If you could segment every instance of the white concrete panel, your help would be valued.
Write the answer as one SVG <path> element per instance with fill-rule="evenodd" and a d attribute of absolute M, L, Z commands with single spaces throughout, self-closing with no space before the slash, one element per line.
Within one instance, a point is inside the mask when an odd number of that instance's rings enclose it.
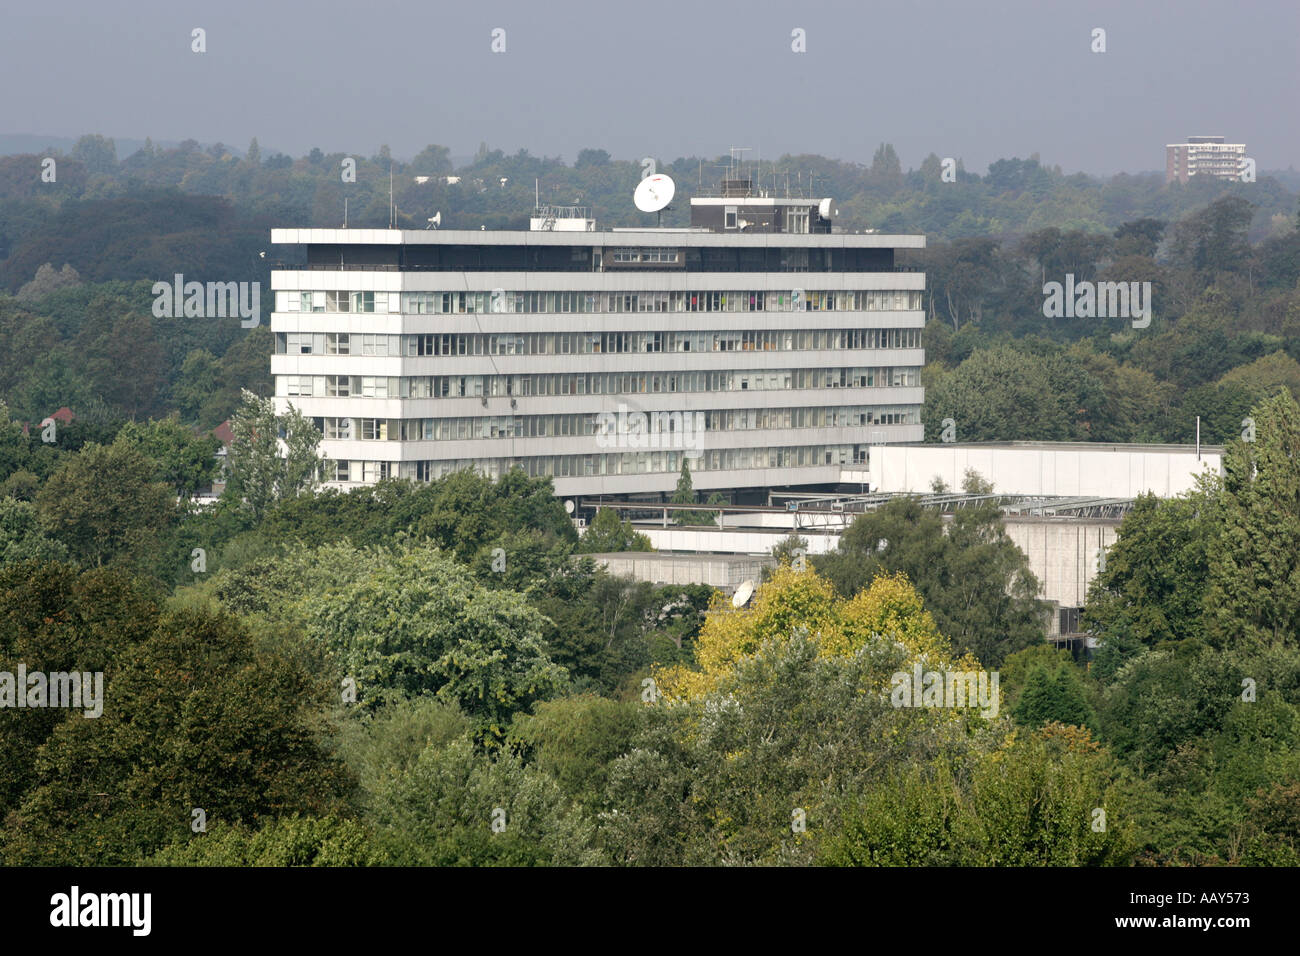
<path fill-rule="evenodd" d="M 934 476 L 942 476 L 952 489 L 959 489 L 966 468 L 973 468 L 993 483 L 995 492 L 1006 494 L 1129 498 L 1148 491 L 1167 498 L 1193 489 L 1195 475 L 1206 470 L 1221 474 L 1221 448 L 1202 448 L 1200 460 L 1189 446 L 1156 446 L 1068 443 L 1012 443 L 981 445 L 872 445 L 869 470 L 871 490 L 894 493 L 926 493 Z"/>

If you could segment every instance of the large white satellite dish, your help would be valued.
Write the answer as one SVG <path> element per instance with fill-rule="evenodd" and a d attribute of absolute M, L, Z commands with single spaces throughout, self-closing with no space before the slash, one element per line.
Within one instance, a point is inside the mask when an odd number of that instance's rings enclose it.
<path fill-rule="evenodd" d="M 732 598 L 733 607 L 738 609 L 744 607 L 752 597 L 754 593 L 755 586 L 753 580 L 748 580 L 740 584 Z"/>
<path fill-rule="evenodd" d="M 663 174 L 655 174 L 641 180 L 634 193 L 634 203 L 639 211 L 646 212 L 658 212 L 665 208 L 671 201 L 675 194 L 675 185 L 671 177 Z"/>
<path fill-rule="evenodd" d="M 828 197 L 821 200 L 819 204 L 819 214 L 821 218 L 826 219 L 835 218 L 838 214 L 838 209 L 835 208 L 833 199 Z"/>

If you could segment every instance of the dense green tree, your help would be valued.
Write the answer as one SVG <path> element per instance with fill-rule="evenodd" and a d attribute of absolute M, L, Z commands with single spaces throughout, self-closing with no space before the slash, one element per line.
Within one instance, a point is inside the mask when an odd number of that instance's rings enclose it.
<path fill-rule="evenodd" d="M 1009 346 L 977 350 L 956 369 L 938 379 L 928 388 L 923 416 L 927 437 L 938 441 L 943 430 L 942 419 L 951 418 L 956 423 L 958 441 L 1053 440 L 1078 440 L 1088 437 L 1079 412 L 1086 411 L 1087 397 L 1099 398 L 1099 384 L 1079 368 L 1057 358 L 1030 355 Z"/>
<path fill-rule="evenodd" d="M 118 433 L 116 442 L 135 448 L 155 463 L 154 479 L 172 488 L 178 497 L 191 497 L 201 489 L 211 484 L 218 474 L 218 462 L 216 456 L 221 442 L 212 435 L 200 436 L 174 418 L 145 422 L 127 422 Z"/>
<path fill-rule="evenodd" d="M 107 174 L 116 171 L 118 161 L 114 139 L 95 134 L 81 136 L 74 145 L 71 154 L 72 158 L 84 164 L 91 174 Z"/>
<path fill-rule="evenodd" d="M 363 809 L 369 809 L 371 799 L 384 782 L 408 772 L 422 752 L 430 746 L 441 748 L 473 732 L 473 723 L 455 702 L 429 697 L 416 697 L 396 701 L 377 710 L 343 706 L 345 714 L 339 725 L 339 754 L 360 785 L 360 803 Z"/>
<path fill-rule="evenodd" d="M 1096 725 L 1096 717 L 1088 700 L 1084 684 L 1073 665 L 1063 663 L 1052 669 L 1040 665 L 1030 672 L 1024 688 L 1012 710 L 1013 715 L 1018 723 L 1031 728 L 1038 728 L 1052 722 L 1083 727 L 1093 731 Z"/>
<path fill-rule="evenodd" d="M 321 689 L 315 678 L 285 658 L 256 651 L 247 632 L 233 620 L 205 612 L 187 610 L 155 616 L 144 639 L 131 644 L 105 668 L 103 714 L 90 720 L 75 711 L 58 723 L 36 759 L 36 779 L 0 832 L 0 850 L 6 863 L 29 865 L 54 862 L 94 865 L 131 863 L 167 844 L 190 838 L 195 809 L 203 810 L 207 820 L 249 824 L 271 814 L 328 814 L 341 808 L 348 785 L 343 769 L 322 747 L 320 723 L 309 706 Z"/>
<path fill-rule="evenodd" d="M 1222 725 L 1225 716 L 1242 692 L 1244 678 L 1250 677 L 1242 661 L 1213 652 L 1200 643 L 1190 640 L 1145 652 L 1121 668 L 1102 696 L 1098 709 L 1103 737 L 1116 754 L 1144 773 L 1159 767 L 1174 755 L 1179 746 Z"/>
<path fill-rule="evenodd" d="M 1203 605 L 1208 585 L 1211 554 L 1215 548 L 1218 531 L 1212 485 L 1173 499 L 1158 499 L 1152 494 L 1140 495 L 1118 529 L 1116 542 L 1106 551 L 1104 566 L 1090 585 L 1083 624 L 1106 640 L 1121 633 L 1149 648 L 1165 641 L 1199 638 L 1204 632 Z"/>
<path fill-rule="evenodd" d="M 654 550 L 648 537 L 636 531 L 629 520 L 620 518 L 618 512 L 609 508 L 599 508 L 591 523 L 583 534 L 577 548 L 578 553 L 601 553 L 631 551 L 650 551 Z"/>
<path fill-rule="evenodd" d="M 1085 733 L 1057 724 L 1023 738 L 1011 738 L 996 752 L 976 758 L 969 767 L 938 762 L 933 766 L 890 770 L 888 778 L 873 784 L 849 815 L 843 831 L 829 835 L 824 860 L 833 865 L 1097 866 L 1129 864 L 1135 848 L 1134 826 L 1125 818 L 1123 796 L 1113 782 L 1115 772 L 1108 757 Z M 1104 827 L 1093 829 L 1098 809 L 1106 813 Z"/>
<path fill-rule="evenodd" d="M 966 740 L 966 731 L 939 732 L 949 717 L 927 709 L 895 709 L 880 689 L 904 659 L 891 642 L 874 641 L 852 656 L 820 655 L 815 636 L 796 633 L 787 639 L 774 637 L 737 663 L 718 689 L 686 705 L 644 707 L 645 725 L 626 752 L 610 764 L 602 836 L 615 862 L 635 865 L 806 864 L 815 861 L 819 838 L 838 829 L 847 794 L 860 793 L 887 766 L 929 760 Z"/>
<path fill-rule="evenodd" d="M 544 616 L 540 626 L 548 655 L 568 670 L 575 689 L 611 693 L 623 678 L 648 666 L 656 654 L 650 638 L 658 614 L 668 619 L 672 614 L 660 611 L 673 601 L 659 600 L 654 586 L 625 577 L 616 577 L 595 568 L 589 558 L 562 570 L 533 592 L 530 603 Z"/>
<path fill-rule="evenodd" d="M 1253 412 L 1256 440 L 1231 442 L 1224 456 L 1224 476 L 1218 511 L 1222 530 L 1210 554 L 1209 586 L 1206 598 L 1208 636 L 1218 646 L 1300 644 L 1300 407 L 1287 391 L 1263 402 Z"/>
<path fill-rule="evenodd" d="M 1171 254 L 1175 262 L 1184 267 L 1212 277 L 1214 273 L 1237 270 L 1243 267 L 1248 253 L 1247 231 L 1251 222 L 1253 205 L 1241 196 L 1231 195 L 1219 198 L 1202 210 L 1190 215 L 1175 225 L 1171 245 Z"/>
<path fill-rule="evenodd" d="M 66 564 L 28 562 L 0 566 L 0 670 L 14 674 L 20 662 L 32 671 L 55 672 L 105 672 L 118 665 L 130 646 L 150 635 L 158 614 L 155 598 L 143 584 L 118 569 L 92 569 L 82 572 Z M 0 777 L 0 819 L 16 807 L 37 781 L 37 763 L 53 730 L 66 720 L 86 720 L 79 713 L 60 708 L 14 709 L 0 708 L 0 762 L 6 769 Z"/>
<path fill-rule="evenodd" d="M 1117 256 L 1132 255 L 1154 258 L 1158 246 L 1168 223 L 1154 218 L 1145 217 L 1140 219 L 1123 223 L 1114 231 Z"/>
<path fill-rule="evenodd" d="M 155 480 L 155 463 L 127 445 L 104 446 L 92 443 L 74 454 L 66 455 L 38 493 L 36 506 L 44 531 L 67 547 L 70 556 L 86 565 L 144 558 L 157 548 L 160 537 L 176 516 L 176 503 L 167 486 Z"/>
<path fill-rule="evenodd" d="M 296 550 L 275 558 L 254 562 L 238 572 L 222 573 L 216 593 L 233 610 L 301 625 L 310 640 L 328 652 L 336 680 L 352 679 L 358 701 L 370 707 L 411 696 L 432 695 L 457 702 L 485 733 L 500 737 L 513 714 L 561 691 L 568 674 L 547 655 L 541 634 L 544 619 L 518 594 L 481 587 L 468 572 L 434 547 L 424 543 L 392 549 L 359 550 L 348 544 Z"/>
<path fill-rule="evenodd" d="M 683 455 L 682 466 L 674 492 L 670 500 L 672 504 L 698 504 L 694 489 L 688 459 Z M 717 512 L 694 510 L 678 510 L 671 513 L 672 520 L 676 525 L 696 526 L 715 525 L 717 517 Z"/>
<path fill-rule="evenodd" d="M 216 390 L 220 372 L 218 360 L 208 350 L 196 349 L 186 355 L 178 378 L 173 386 L 173 402 L 187 421 L 201 421 L 212 426 L 219 424 L 219 420 L 210 422 L 203 415 L 204 406 Z"/>
<path fill-rule="evenodd" d="M 429 145 L 414 157 L 409 167 L 410 173 L 414 175 L 435 176 L 441 176 L 451 173 L 453 169 L 448 148 L 443 146 Z"/>
<path fill-rule="evenodd" d="M 402 499 L 394 514 L 400 518 L 410 515 L 409 526 L 416 536 L 430 538 L 463 560 L 469 560 L 484 546 L 519 528 L 532 528 L 543 532 L 545 536 L 572 544 L 577 542 L 577 533 L 555 494 L 551 478 L 529 478 L 521 468 L 514 468 L 496 481 L 471 471 L 453 473 L 430 485 L 428 489 Z"/>
<path fill-rule="evenodd" d="M 36 508 L 32 503 L 11 498 L 0 498 L 0 565 L 8 565 L 26 561 L 44 562 L 66 560 L 67 550 L 63 544 L 46 536 L 42 530 Z"/>
<path fill-rule="evenodd" d="M 998 508 L 994 505 L 957 509 L 947 530 L 938 511 L 923 507 L 916 498 L 898 498 L 855 519 L 843 536 L 836 551 L 811 559 L 817 570 L 831 579 L 840 595 L 853 595 L 880 573 L 904 572 L 917 588 L 940 629 L 960 651 L 973 653 L 985 666 L 996 667 L 1007 655 L 1041 640 L 1045 630 L 1045 609 L 1037 597 L 1037 585 L 1024 555 L 1006 535 Z"/>
<path fill-rule="evenodd" d="M 610 764 L 629 750 L 640 727 L 638 716 L 639 703 L 619 703 L 590 693 L 538 704 L 533 715 L 517 715 L 508 737 L 509 742 L 523 748 L 530 762 L 555 780 L 571 800 L 597 810 L 607 784 Z"/>
<path fill-rule="evenodd" d="M 548 866 L 602 863 L 604 858 L 594 846 L 594 822 L 567 799 L 556 782 L 541 770 L 528 766 L 509 748 L 485 759 L 465 737 L 441 747 L 429 745 L 405 773 L 382 784 L 375 796 L 373 818 L 380 832 L 380 842 L 399 863 L 430 866 Z"/>
<path fill-rule="evenodd" d="M 293 498 L 313 490 L 319 480 L 321 466 L 317 450 L 322 435 L 312 422 L 291 406 L 285 414 L 276 414 L 274 400 L 260 398 L 245 389 L 241 408 L 231 420 L 232 439 L 227 452 L 227 482 L 224 494 L 235 502 L 240 502 L 259 520 L 274 502 Z M 284 454 L 280 448 L 281 440 L 284 445 Z"/>
<path fill-rule="evenodd" d="M 258 829 L 216 822 L 207 833 L 171 845 L 144 860 L 149 866 L 290 867 L 314 866 L 323 867 L 347 867 L 383 865 L 391 861 L 376 844 L 374 834 L 363 825 L 353 821 L 336 817 L 305 817 L 295 815 L 275 818 Z"/>
<path fill-rule="evenodd" d="M 1031 675 L 1038 669 L 1046 669 L 1053 673 L 1060 665 L 1074 661 L 1069 652 L 1058 648 L 1047 642 L 1043 642 L 1026 648 L 1008 656 L 999 667 L 1001 690 L 1005 706 L 1013 707 L 1026 686 Z"/>

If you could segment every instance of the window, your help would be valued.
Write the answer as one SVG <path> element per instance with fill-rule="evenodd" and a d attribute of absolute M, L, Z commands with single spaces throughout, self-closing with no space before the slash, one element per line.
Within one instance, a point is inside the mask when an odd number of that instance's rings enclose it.
<path fill-rule="evenodd" d="M 360 379 L 360 395 L 367 397 L 379 397 L 384 398 L 388 397 L 388 377 L 373 377 L 367 376 Z"/>
<path fill-rule="evenodd" d="M 621 248 L 612 250 L 612 261 L 619 263 L 674 263 L 678 261 L 680 254 L 680 250 L 672 248 L 645 247 L 647 248 Z"/>
<path fill-rule="evenodd" d="M 389 336 L 381 334 L 364 334 L 358 336 L 360 347 L 358 354 L 366 356 L 387 356 L 389 352 Z"/>
<path fill-rule="evenodd" d="M 729 229 L 733 229 L 737 228 L 737 224 L 738 206 L 724 206 L 724 228 Z"/>
<path fill-rule="evenodd" d="M 325 418 L 324 423 L 324 437 L 328 439 L 346 440 L 351 438 L 352 430 L 352 418 Z"/>
<path fill-rule="evenodd" d="M 438 293 L 402 293 L 404 312 L 416 314 L 429 314 L 448 311 L 443 305 L 444 294 Z"/>
<path fill-rule="evenodd" d="M 296 355 L 299 354 L 310 354 L 311 350 L 311 335 L 308 333 L 286 333 L 285 337 L 286 343 L 286 354 Z"/>

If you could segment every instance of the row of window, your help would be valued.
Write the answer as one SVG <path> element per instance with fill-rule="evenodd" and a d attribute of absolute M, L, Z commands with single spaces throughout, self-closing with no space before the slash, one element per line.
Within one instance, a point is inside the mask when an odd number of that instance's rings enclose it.
<path fill-rule="evenodd" d="M 413 399 L 500 396 L 623 394 L 824 388 L 907 387 L 918 385 L 919 367 L 867 367 L 736 371 L 732 370 L 643 373 L 566 373 L 533 375 L 409 376 L 282 375 L 276 377 L 276 395 L 288 397 L 361 397 Z"/>
<path fill-rule="evenodd" d="M 638 419 L 636 410 L 611 413 L 611 417 L 603 419 L 596 413 L 525 416 L 498 416 L 398 419 L 319 417 L 314 420 L 326 439 L 376 441 L 418 441 L 646 434 L 650 436 L 683 430 L 682 414 L 690 416 L 689 429 L 708 432 L 908 424 L 919 424 L 919 406 L 868 406 L 824 407 L 718 410 L 696 412 L 648 413 Z"/>
<path fill-rule="evenodd" d="M 371 483 L 388 478 L 407 478 L 419 481 L 432 481 L 458 471 L 473 469 L 493 478 L 503 476 L 513 467 L 521 467 L 529 476 L 576 477 L 610 475 L 676 474 L 680 472 L 682 455 L 686 454 L 692 471 L 741 470 L 861 464 L 867 461 L 867 445 L 817 446 L 769 448 L 721 449 L 696 453 L 673 450 L 516 458 L 404 461 L 327 460 L 323 462 L 325 481 Z"/>
<path fill-rule="evenodd" d="M 621 248 L 615 249 L 609 254 L 612 261 L 619 263 L 677 263 L 680 259 L 680 250 L 675 248 L 643 247 L 645 248 Z"/>
<path fill-rule="evenodd" d="M 672 332 L 569 332 L 429 334 L 314 333 L 308 332 L 276 333 L 275 354 L 310 354 L 406 357 L 432 356 L 593 354 L 734 351 L 772 351 L 921 348 L 921 329 L 847 329 Z"/>
<path fill-rule="evenodd" d="M 276 291 L 276 312 L 404 313 L 411 314 L 687 312 L 808 311 L 913 311 L 922 309 L 922 292 L 901 290 L 817 291 L 798 289 L 779 291 L 571 292 L 523 292 L 499 289 L 479 292 L 441 292 L 421 293 L 322 291 Z"/>

